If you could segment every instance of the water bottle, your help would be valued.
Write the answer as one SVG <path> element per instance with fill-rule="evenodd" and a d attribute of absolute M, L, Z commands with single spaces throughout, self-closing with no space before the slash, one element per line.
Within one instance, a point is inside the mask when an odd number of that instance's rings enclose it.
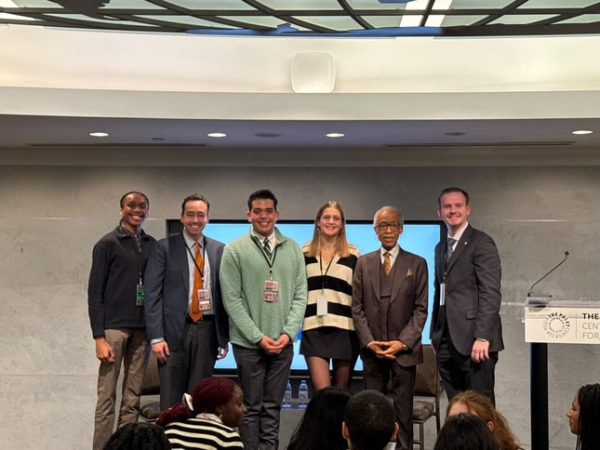
<path fill-rule="evenodd" d="M 305 380 L 302 380 L 300 383 L 298 393 L 298 407 L 304 410 L 307 406 L 309 398 L 308 391 L 308 386 Z"/>
<path fill-rule="evenodd" d="M 288 380 L 284 396 L 282 406 L 282 408 L 284 408 L 288 409 L 292 407 L 292 387 L 290 382 Z"/>

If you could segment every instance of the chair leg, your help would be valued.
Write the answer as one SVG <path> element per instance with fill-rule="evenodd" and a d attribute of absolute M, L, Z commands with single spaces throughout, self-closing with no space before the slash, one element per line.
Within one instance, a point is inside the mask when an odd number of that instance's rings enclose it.
<path fill-rule="evenodd" d="M 424 450 L 424 437 L 425 439 L 424 430 L 424 424 L 422 421 L 419 425 L 420 441 L 420 450 Z"/>

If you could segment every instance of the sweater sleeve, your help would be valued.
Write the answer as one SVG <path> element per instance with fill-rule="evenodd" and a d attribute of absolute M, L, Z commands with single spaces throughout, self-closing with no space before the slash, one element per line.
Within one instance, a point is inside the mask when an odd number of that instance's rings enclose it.
<path fill-rule="evenodd" d="M 304 257 L 300 249 L 297 245 L 294 245 L 295 269 L 295 275 L 294 294 L 291 305 L 288 319 L 283 329 L 283 333 L 287 334 L 293 340 L 295 340 L 298 333 L 303 322 L 307 303 L 307 281 Z"/>
<path fill-rule="evenodd" d="M 92 265 L 89 278 L 88 289 L 88 310 L 93 337 L 96 338 L 104 337 L 105 333 L 105 291 L 109 270 L 109 257 L 108 252 L 105 246 L 97 243 L 94 247 L 92 257 Z"/>
<path fill-rule="evenodd" d="M 232 324 L 247 341 L 257 344 L 262 340 L 263 334 L 252 319 L 246 305 L 242 288 L 242 274 L 240 258 L 238 252 L 230 246 L 226 246 L 224 250 L 219 273 L 221 292 L 223 303 Z"/>

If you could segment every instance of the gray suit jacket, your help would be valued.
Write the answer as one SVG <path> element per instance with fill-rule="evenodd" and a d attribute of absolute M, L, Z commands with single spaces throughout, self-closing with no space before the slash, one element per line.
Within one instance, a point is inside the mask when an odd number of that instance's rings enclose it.
<path fill-rule="evenodd" d="M 470 355 L 473 343 L 477 337 L 490 341 L 490 351 L 499 351 L 503 349 L 502 330 L 499 312 L 501 301 L 500 283 L 501 279 L 501 266 L 497 248 L 492 238 L 485 233 L 475 229 L 469 225 L 458 242 L 449 262 L 445 263 L 446 243 L 445 237 L 436 247 L 436 268 L 435 291 L 431 336 L 433 345 L 437 349 L 442 339 L 445 326 L 448 326 L 450 339 L 454 347 L 463 355 Z M 445 307 L 440 307 L 440 284 L 445 281 Z"/>
<path fill-rule="evenodd" d="M 170 350 L 176 350 L 181 340 L 188 309 L 189 277 L 188 259 L 185 241 L 182 233 L 159 241 L 155 251 L 149 261 L 145 273 L 145 290 L 146 294 L 145 305 L 146 332 L 149 340 L 164 337 L 169 346 Z M 209 260 L 211 277 L 211 292 L 215 317 L 218 343 L 220 347 L 226 348 L 228 340 L 228 317 L 222 303 L 218 272 L 224 247 L 224 244 L 204 236 L 206 250 L 206 254 Z"/>
<path fill-rule="evenodd" d="M 428 298 L 428 273 L 426 261 L 418 256 L 400 249 L 390 276 L 394 276 L 391 299 L 387 315 L 387 336 L 382 328 L 382 309 L 380 299 L 380 278 L 381 262 L 379 250 L 359 257 L 354 271 L 352 313 L 356 330 L 362 347 L 375 340 L 399 340 L 407 345 L 408 349 L 398 354 L 396 360 L 401 366 L 408 367 L 421 363 L 423 359 L 421 339 L 423 328 L 427 318 Z"/>

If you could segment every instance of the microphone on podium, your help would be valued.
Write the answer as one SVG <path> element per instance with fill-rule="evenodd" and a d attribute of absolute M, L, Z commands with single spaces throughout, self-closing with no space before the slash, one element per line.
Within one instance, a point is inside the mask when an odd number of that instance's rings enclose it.
<path fill-rule="evenodd" d="M 547 304 L 552 296 L 549 294 L 540 293 L 536 293 L 533 291 L 534 287 L 551 274 L 563 264 L 564 264 L 570 255 L 570 251 L 565 251 L 563 259 L 557 264 L 553 267 L 535 282 L 531 286 L 529 291 L 527 294 L 527 304 L 534 306 L 543 306 Z"/>

